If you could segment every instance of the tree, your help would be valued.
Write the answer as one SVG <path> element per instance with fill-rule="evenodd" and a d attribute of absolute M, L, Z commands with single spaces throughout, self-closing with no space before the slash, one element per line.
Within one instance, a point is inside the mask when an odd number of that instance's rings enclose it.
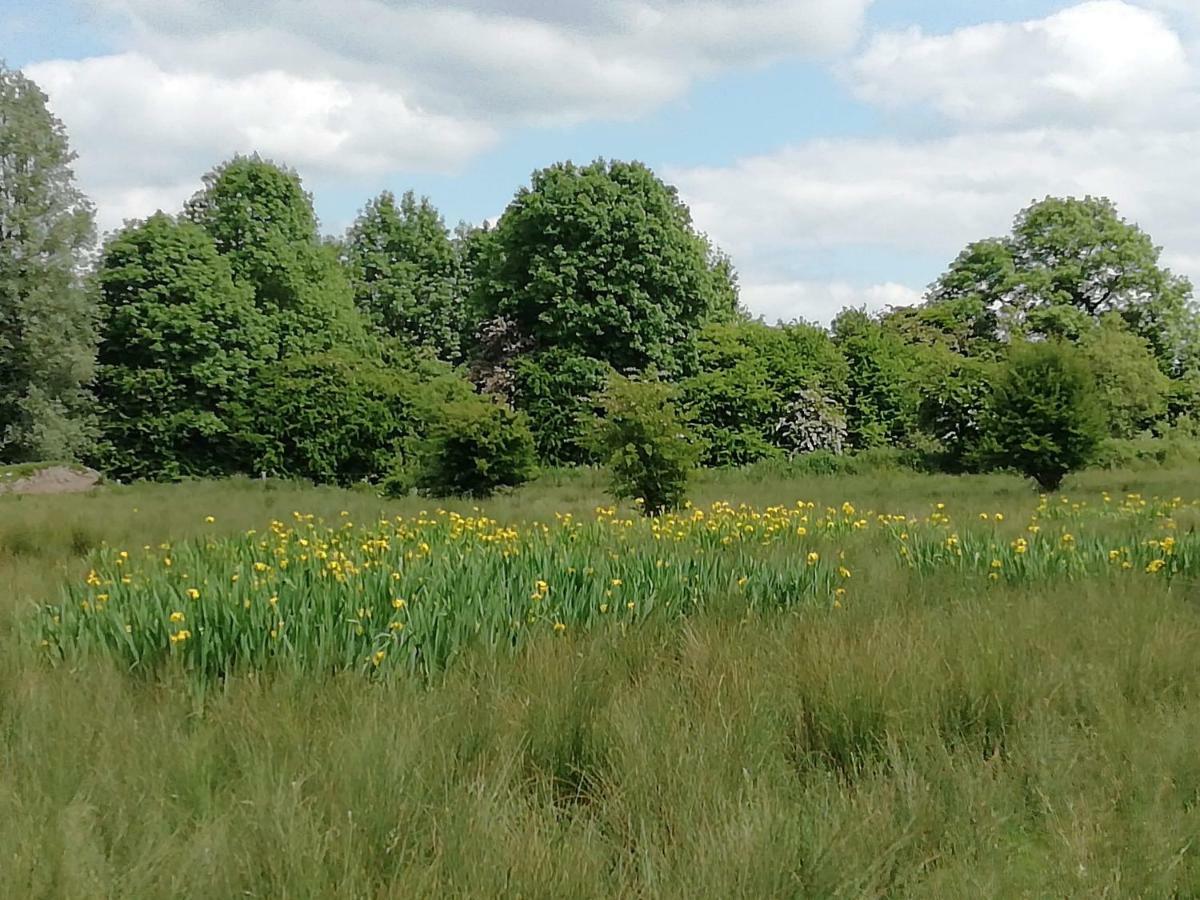
<path fill-rule="evenodd" d="M 1168 396 L 1171 390 L 1171 381 L 1160 370 L 1148 342 L 1129 331 L 1123 320 L 1116 315 L 1110 314 L 1102 318 L 1099 325 L 1091 328 L 1081 341 L 1082 350 L 1095 376 L 1100 400 L 1108 415 L 1111 437 L 1132 438 L 1160 423 L 1168 413 Z"/>
<path fill-rule="evenodd" d="M 74 159 L 63 124 L 47 109 L 47 97 L 30 79 L 0 63 L 0 458 L 11 462 L 74 458 L 89 444 L 93 430 L 90 396 L 85 388 L 93 373 L 96 340 L 94 300 L 84 288 L 82 272 L 95 239 L 92 206 L 76 186 L 71 164 Z"/>
<path fill-rule="evenodd" d="M 605 363 L 585 357 L 576 356 L 565 350 L 552 349 L 541 353 L 518 357 L 515 364 L 514 377 L 514 406 L 527 414 L 534 427 L 534 437 L 540 462 L 550 465 L 576 465 L 594 462 L 595 457 L 586 440 L 586 419 L 597 411 L 598 396 L 603 390 L 613 369 Z"/>
<path fill-rule="evenodd" d="M 258 157 L 237 156 L 204 177 L 204 187 L 186 205 L 185 216 L 205 228 L 212 237 L 218 251 L 229 260 L 235 282 L 251 286 L 256 305 L 270 319 L 279 343 L 279 356 L 327 351 L 341 346 L 368 350 L 371 343 L 348 280 L 337 258 L 337 248 L 319 240 L 315 212 L 297 174 Z"/>
<path fill-rule="evenodd" d="M 417 486 L 422 492 L 436 496 L 463 496 L 480 498 L 492 495 L 500 488 L 519 486 L 529 480 L 537 470 L 534 444 L 526 416 L 491 398 L 473 395 L 446 405 L 432 429 L 418 469 Z"/>
<path fill-rule="evenodd" d="M 1082 353 L 1072 345 L 1049 341 L 1015 346 L 1010 354 L 1005 371 L 996 386 L 991 400 L 986 429 L 987 435 L 995 449 L 995 463 L 1010 466 L 1035 480 L 1045 490 L 1056 491 L 1066 474 L 1087 465 L 1092 460 L 1108 428 L 1098 401 L 1094 377 Z"/>
<path fill-rule="evenodd" d="M 693 332 L 702 321 L 732 316 L 737 301 L 729 266 L 693 228 L 688 211 L 675 192 L 642 164 L 598 161 L 583 168 L 565 162 L 534 173 L 530 187 L 521 189 L 481 248 L 474 301 L 481 319 L 506 318 L 539 349 L 557 348 L 605 362 L 622 371 L 640 370 L 651 365 L 675 372 L 689 364 Z"/>
<path fill-rule="evenodd" d="M 859 450 L 888 445 L 909 445 L 916 433 L 923 359 L 917 348 L 904 342 L 899 336 L 862 310 L 846 309 L 833 322 L 834 341 L 845 357 L 847 368 L 846 410 L 848 422 L 848 435 L 851 446 Z"/>
<path fill-rule="evenodd" d="M 462 298 L 457 292 L 459 258 L 443 220 L 427 198 L 418 201 L 412 192 L 405 193 L 398 202 L 390 192 L 385 192 L 366 206 L 346 236 L 345 255 L 358 306 L 382 332 L 417 347 L 428 348 L 439 358 L 452 363 L 460 359 L 464 317 Z"/>
<path fill-rule="evenodd" d="M 277 349 L 268 318 L 255 306 L 250 287 L 234 283 L 229 262 L 218 253 L 211 237 L 200 226 L 159 213 L 142 223 L 130 224 L 106 244 L 97 277 L 103 321 L 96 386 L 103 440 L 98 458 L 103 469 L 122 478 L 169 478 L 222 475 L 249 468 L 238 410 L 255 390 L 253 381 L 259 368 L 274 357 Z"/>
<path fill-rule="evenodd" d="M 972 244 L 930 290 L 928 306 L 936 307 L 951 302 L 970 302 L 976 307 L 985 331 L 991 330 L 986 317 L 994 315 L 1000 328 L 1012 335 L 1058 337 L 1084 319 L 1094 323 L 1107 313 L 1121 316 L 1131 332 L 1148 341 L 1164 373 L 1177 371 L 1196 332 L 1191 283 L 1160 266 L 1160 250 L 1143 230 L 1121 218 L 1113 202 L 1103 198 L 1048 198 L 1032 205 L 1017 215 L 1011 236 Z"/>
<path fill-rule="evenodd" d="M 605 460 L 610 471 L 611 489 L 615 497 L 637 500 L 644 515 L 656 515 L 679 507 L 684 502 L 690 477 L 700 457 L 700 450 L 676 411 L 674 388 L 655 378 L 636 380 L 613 374 L 601 399 L 602 415 L 593 422 L 592 438 L 598 454 Z"/>

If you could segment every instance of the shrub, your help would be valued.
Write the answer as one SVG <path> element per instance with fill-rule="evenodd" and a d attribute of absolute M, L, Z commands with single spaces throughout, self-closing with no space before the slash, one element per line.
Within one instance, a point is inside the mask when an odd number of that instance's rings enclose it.
<path fill-rule="evenodd" d="M 1065 475 L 1092 462 L 1107 431 L 1107 424 L 1098 402 L 1096 386 L 1090 367 L 1077 349 L 1055 342 L 1017 345 L 1010 354 L 1007 367 L 997 385 L 991 401 L 985 433 L 995 446 L 995 462 L 1014 468 L 1035 480 L 1045 490 L 1056 491 Z"/>
<path fill-rule="evenodd" d="M 675 392 L 670 386 L 656 379 L 636 381 L 614 374 L 601 400 L 603 416 L 595 422 L 593 441 L 609 467 L 612 493 L 619 498 L 640 500 L 643 514 L 653 515 L 679 507 L 683 503 L 690 478 L 700 456 L 700 450 L 690 437 L 675 408 Z"/>
<path fill-rule="evenodd" d="M 794 455 L 821 451 L 836 455 L 845 452 L 847 437 L 847 421 L 844 409 L 832 398 L 815 389 L 805 389 L 798 392 L 785 409 L 784 414 L 776 424 L 775 434 L 778 444 Z"/>
<path fill-rule="evenodd" d="M 442 403 L 473 395 L 469 385 L 442 364 L 422 361 L 404 366 L 335 352 L 289 358 L 267 369 L 244 426 L 247 443 L 253 447 L 258 469 L 281 475 L 344 485 L 362 481 L 375 481 L 394 475 L 402 460 L 411 459 L 422 439 L 426 437 Z"/>
<path fill-rule="evenodd" d="M 447 404 L 433 427 L 416 474 L 416 486 L 424 493 L 436 496 L 488 497 L 502 487 L 515 487 L 528 481 L 537 469 L 533 438 L 525 415 L 489 398 L 474 396 Z"/>

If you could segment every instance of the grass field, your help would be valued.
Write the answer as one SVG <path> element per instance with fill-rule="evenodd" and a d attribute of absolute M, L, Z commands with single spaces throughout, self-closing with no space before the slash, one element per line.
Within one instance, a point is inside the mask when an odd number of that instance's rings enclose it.
<path fill-rule="evenodd" d="M 736 473 L 710 477 L 695 489 L 695 509 L 656 529 L 608 503 L 592 476 L 560 476 L 484 504 L 381 501 L 370 494 L 257 482 L 107 488 L 82 496 L 0 498 L 0 895 L 16 897 L 589 897 L 1102 897 L 1200 897 L 1200 551 L 1200 470 L 1080 475 L 1039 511 L 1039 496 L 1015 478 L 905 475 L 771 482 Z"/>

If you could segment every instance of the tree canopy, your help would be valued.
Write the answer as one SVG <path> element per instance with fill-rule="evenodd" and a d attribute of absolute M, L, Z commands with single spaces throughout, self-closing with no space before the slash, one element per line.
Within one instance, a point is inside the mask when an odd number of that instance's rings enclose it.
<path fill-rule="evenodd" d="M 507 317 L 539 349 L 554 347 L 608 363 L 620 371 L 638 371 L 651 365 L 678 372 L 690 362 L 693 332 L 704 321 L 732 316 L 737 302 L 729 266 L 692 226 L 690 214 L 675 192 L 640 163 L 600 161 L 581 167 L 562 162 L 534 173 L 530 186 L 519 190 L 482 247 L 474 299 L 481 318 Z"/>
<path fill-rule="evenodd" d="M 86 259 L 95 242 L 92 205 L 77 187 L 71 165 L 74 159 L 63 124 L 48 110 L 46 97 L 32 81 L 0 63 L 0 460 L 19 461 L 74 458 L 87 447 L 93 432 L 87 383 L 92 376 L 95 352 L 95 305 L 83 282 Z"/>

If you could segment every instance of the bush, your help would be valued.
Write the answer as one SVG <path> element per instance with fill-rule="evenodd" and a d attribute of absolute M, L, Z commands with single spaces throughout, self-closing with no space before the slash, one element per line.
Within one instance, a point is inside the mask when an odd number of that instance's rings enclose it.
<path fill-rule="evenodd" d="M 416 486 L 424 493 L 436 496 L 488 497 L 500 488 L 518 486 L 528 481 L 537 470 L 534 442 L 525 415 L 491 399 L 474 395 L 469 398 L 450 403 L 444 408 L 427 441 L 416 476 Z"/>
<path fill-rule="evenodd" d="M 468 383 L 441 364 L 423 361 L 400 365 L 335 352 L 290 358 L 267 369 L 252 407 L 246 412 L 245 441 L 253 447 L 258 469 L 289 477 L 302 477 L 316 482 L 346 484 L 393 477 L 398 469 L 409 465 L 420 441 L 427 436 L 443 402 L 474 396 Z"/>
<path fill-rule="evenodd" d="M 1043 489 L 1051 491 L 1058 489 L 1064 475 L 1092 463 L 1107 432 L 1107 423 L 1099 405 L 1095 381 L 1088 363 L 1077 349 L 1055 342 L 1017 345 L 1010 354 L 1007 367 L 994 391 L 984 434 L 994 443 L 996 464 L 1009 466 L 1036 480 Z"/>
<path fill-rule="evenodd" d="M 595 422 L 593 442 L 609 466 L 612 492 L 618 498 L 639 500 L 643 514 L 654 515 L 679 507 L 685 499 L 688 483 L 700 456 L 700 450 L 688 434 L 675 409 L 675 392 L 670 386 L 656 379 L 635 381 L 614 374 L 601 400 L 603 417 Z"/>

